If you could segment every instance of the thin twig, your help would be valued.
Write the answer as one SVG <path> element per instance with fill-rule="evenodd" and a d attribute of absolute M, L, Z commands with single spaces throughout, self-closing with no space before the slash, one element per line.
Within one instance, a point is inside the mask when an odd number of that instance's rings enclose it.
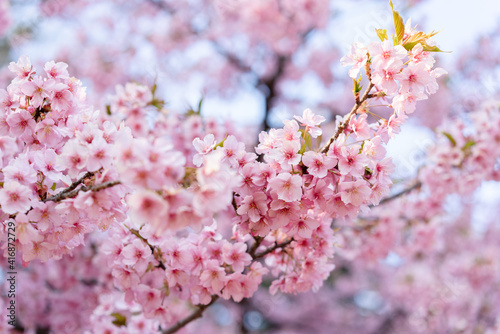
<path fill-rule="evenodd" d="M 255 255 L 255 253 L 257 249 L 260 245 L 264 239 L 263 238 L 258 236 L 254 236 L 254 239 L 255 241 L 251 248 L 249 250 L 249 256 L 250 254 L 253 259 Z"/>
<path fill-rule="evenodd" d="M 134 229 L 129 228 L 127 227 L 129 231 L 145 243 L 150 249 L 152 253 L 155 258 L 159 263 L 157 267 L 162 269 L 165 270 L 166 270 L 166 266 L 164 264 L 158 257 L 161 257 L 161 253 L 159 253 L 155 247 L 149 243 L 147 239 L 140 235 L 139 231 Z M 156 250 L 156 254 L 155 252 Z"/>
<path fill-rule="evenodd" d="M 207 308 L 215 302 L 219 297 L 220 296 L 214 295 L 213 294 L 211 301 L 206 305 L 200 305 L 196 306 L 196 311 L 194 312 L 189 316 L 180 321 L 175 325 L 161 332 L 164 334 L 170 334 L 174 333 L 188 324 L 194 320 L 195 320 L 202 317 L 203 313 L 205 310 Z"/>
<path fill-rule="evenodd" d="M 412 191 L 421 187 L 422 185 L 423 184 L 419 181 L 413 185 L 412 186 L 401 191 L 389 197 L 382 199 L 379 203 L 379 205 L 381 205 L 396 199 Z"/>
<path fill-rule="evenodd" d="M 288 240 L 281 243 L 275 243 L 274 246 L 271 247 L 260 253 L 255 254 L 253 257 L 254 260 L 257 259 L 261 258 L 270 253 L 271 253 L 277 249 L 286 247 L 288 245 L 295 240 L 292 238 Z"/>
<path fill-rule="evenodd" d="M 73 198 L 77 196 L 80 191 L 85 191 L 83 192 L 92 191 L 98 191 L 115 186 L 121 184 L 121 181 L 118 180 L 114 181 L 105 182 L 100 184 L 89 186 L 83 186 L 79 188 L 74 189 L 70 191 L 64 190 L 59 193 L 48 198 L 43 200 L 42 202 L 46 202 L 51 201 L 58 202 L 68 198 Z"/>
<path fill-rule="evenodd" d="M 277 58 L 277 67 L 275 72 L 267 79 L 263 80 L 261 79 L 258 84 L 261 84 L 267 88 L 268 90 L 265 100 L 265 112 L 263 122 L 263 131 L 268 131 L 270 128 L 268 120 L 269 116 L 272 106 L 273 101 L 276 97 L 277 93 L 277 84 L 283 74 L 286 65 L 289 60 L 289 56 L 285 56 L 279 55 Z"/>
<path fill-rule="evenodd" d="M 394 329 L 395 321 L 396 321 L 400 318 L 406 316 L 406 312 L 401 309 L 397 309 L 390 314 L 389 314 L 376 330 L 372 333 L 375 334 L 385 334 L 390 332 Z"/>
<path fill-rule="evenodd" d="M 327 153 L 331 145 L 340 135 L 347 127 L 352 117 L 356 114 L 363 103 L 369 98 L 373 97 L 375 96 L 369 93 L 374 86 L 374 84 L 370 82 L 369 86 L 366 90 L 361 98 L 356 97 L 356 102 L 344 121 L 344 122 L 340 124 L 335 134 L 330 138 L 326 144 L 320 151 L 322 153 Z"/>
<path fill-rule="evenodd" d="M 95 175 L 95 172 L 93 172 L 87 171 L 82 177 L 76 181 L 75 181 L 68 187 L 61 192 L 66 193 L 76 189 L 77 186 L 81 184 L 86 180 L 84 179 L 88 179 Z"/>
<path fill-rule="evenodd" d="M 203 312 L 220 297 L 217 295 L 211 295 L 212 298 L 209 304 L 205 305 L 197 305 L 195 310 L 192 314 L 180 321 L 175 325 L 167 329 L 162 331 L 162 334 L 170 334 L 174 333 L 191 322 L 201 317 L 202 317 Z M 254 253 L 264 238 L 255 237 L 255 241 L 254 245 L 250 248 L 249 253 L 254 260 L 261 258 L 279 248 L 283 248 L 290 244 L 294 239 L 292 238 L 288 240 L 281 243 L 276 243 L 271 247 L 260 253 L 256 254 Z"/>

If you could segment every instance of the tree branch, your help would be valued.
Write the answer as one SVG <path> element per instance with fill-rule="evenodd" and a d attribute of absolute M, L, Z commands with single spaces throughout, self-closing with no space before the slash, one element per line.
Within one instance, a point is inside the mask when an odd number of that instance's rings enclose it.
<path fill-rule="evenodd" d="M 322 153 L 327 153 L 331 145 L 347 127 L 352 117 L 357 114 L 358 110 L 365 101 L 370 98 L 375 96 L 369 93 L 374 86 L 374 84 L 370 81 L 369 87 L 366 90 L 361 98 L 359 98 L 359 95 L 356 95 L 356 102 L 344 121 L 344 122 L 340 124 L 335 134 L 328 141 L 325 145 L 320 151 Z"/>
<path fill-rule="evenodd" d="M 378 205 L 381 205 L 396 199 L 412 191 L 421 187 L 422 185 L 423 184 L 419 181 L 412 185 L 412 186 L 401 191 L 389 197 L 385 198 L 380 201 Z M 372 207 L 374 206 L 369 206 Z"/>
<path fill-rule="evenodd" d="M 290 57 L 280 55 L 277 59 L 277 66 L 276 70 L 272 76 L 265 80 L 259 80 L 259 83 L 267 88 L 268 90 L 265 101 L 265 113 L 263 121 L 263 131 L 268 131 L 270 128 L 268 121 L 269 114 L 272 107 L 273 100 L 274 100 L 277 94 L 276 90 L 278 82 L 283 73 L 286 64 Z"/>
<path fill-rule="evenodd" d="M 405 312 L 401 309 L 397 309 L 386 317 L 385 319 L 380 325 L 373 333 L 374 334 L 386 334 L 390 332 L 390 331 L 394 329 L 394 322 L 399 318 L 405 316 Z"/>
<path fill-rule="evenodd" d="M 275 242 L 274 246 L 271 247 L 260 253 L 255 254 L 253 257 L 254 260 L 261 258 L 270 253 L 276 250 L 276 249 L 283 248 L 290 244 L 290 243 L 295 240 L 292 238 L 288 240 L 280 243 L 277 243 Z"/>
<path fill-rule="evenodd" d="M 213 295 L 211 301 L 206 305 L 199 305 L 197 306 L 195 311 L 189 316 L 180 321 L 175 325 L 167 329 L 162 331 L 163 334 L 170 334 L 174 333 L 194 320 L 195 320 L 202 317 L 203 312 L 219 298 L 219 296 L 215 295 Z"/>
<path fill-rule="evenodd" d="M 260 245 L 264 239 L 263 238 L 258 236 L 254 236 L 254 239 L 255 241 L 251 248 L 250 248 L 248 252 L 249 254 L 253 258 L 255 257 L 255 253 L 257 249 Z"/>
<path fill-rule="evenodd" d="M 46 202 L 51 201 L 58 202 L 68 198 L 73 198 L 77 196 L 80 191 L 85 191 L 83 192 L 92 191 L 98 191 L 115 186 L 121 184 L 121 181 L 118 180 L 114 181 L 110 181 L 95 185 L 89 186 L 83 186 L 79 188 L 73 189 L 69 191 L 68 190 L 75 182 L 66 189 L 57 194 L 43 200 L 41 202 Z"/>
<path fill-rule="evenodd" d="M 81 184 L 86 180 L 84 179 L 88 179 L 95 175 L 95 172 L 89 172 L 86 172 L 81 178 L 76 181 L 75 181 L 67 188 L 62 191 L 64 193 L 66 193 L 76 189 L 77 186 Z"/>
<path fill-rule="evenodd" d="M 162 331 L 162 334 L 170 334 L 174 333 L 191 322 L 201 317 L 202 317 L 203 312 L 220 297 L 217 295 L 211 295 L 212 298 L 209 304 L 205 305 L 197 305 L 195 310 L 192 314 L 180 321 L 175 325 L 167 329 Z M 261 258 L 279 248 L 283 248 L 290 244 L 294 239 L 292 238 L 288 240 L 281 243 L 276 243 L 271 247 L 260 253 L 256 254 L 256 250 L 262 241 L 263 239 L 256 236 L 254 245 L 249 249 L 249 253 L 254 260 Z M 140 234 L 138 238 L 144 239 Z M 136 235 L 138 235 L 135 232 L 130 231 Z"/>
<path fill-rule="evenodd" d="M 134 229 L 129 228 L 126 226 L 128 230 L 138 238 L 144 242 L 150 249 L 152 253 L 155 258 L 159 263 L 157 267 L 162 268 L 160 269 L 166 270 L 166 268 L 162 260 L 156 258 L 161 256 L 161 251 L 156 253 L 154 252 L 158 249 L 149 243 L 147 239 L 140 235 L 139 231 Z"/>

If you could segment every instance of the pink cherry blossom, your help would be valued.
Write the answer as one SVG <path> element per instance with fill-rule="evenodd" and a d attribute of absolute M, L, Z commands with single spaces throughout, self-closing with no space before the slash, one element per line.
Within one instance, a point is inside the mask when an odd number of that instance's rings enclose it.
<path fill-rule="evenodd" d="M 30 208 L 33 195 L 32 191 L 29 188 L 14 181 L 10 181 L 12 182 L 5 183 L 2 189 L 0 189 L 0 204 L 2 211 L 3 211 L 9 214 L 14 214 L 18 212 L 23 213 L 29 210 Z"/>
<path fill-rule="evenodd" d="M 207 134 L 202 141 L 200 138 L 195 138 L 193 141 L 193 145 L 198 153 L 193 157 L 193 162 L 195 166 L 200 167 L 203 162 L 203 156 L 207 154 L 213 150 L 216 144 L 214 135 L 212 134 Z"/>
<path fill-rule="evenodd" d="M 327 156 L 325 156 L 319 153 L 310 151 L 304 153 L 302 157 L 302 161 L 304 165 L 308 167 L 308 173 L 318 178 L 324 178 L 327 174 L 329 169 L 333 168 L 337 163 L 337 159 Z"/>
<path fill-rule="evenodd" d="M 426 63 L 420 63 L 416 64 L 410 63 L 407 67 L 403 69 L 401 73 L 394 75 L 394 78 L 399 81 L 400 85 L 401 85 L 400 90 L 401 93 L 416 92 L 423 92 L 427 86 L 432 84 L 436 80 L 430 73 L 425 64 Z"/>
<path fill-rule="evenodd" d="M 34 67 L 31 64 L 29 57 L 25 56 L 21 56 L 18 61 L 17 63 L 11 62 L 8 67 L 11 72 L 15 73 L 18 77 L 13 81 L 18 82 L 23 82 L 29 78 L 29 77 L 35 73 Z"/>
<path fill-rule="evenodd" d="M 362 205 L 366 201 L 368 200 L 371 194 L 371 190 L 366 181 L 362 180 L 359 180 L 351 182 L 346 181 L 341 184 L 340 190 L 342 201 L 348 204 L 352 204 L 358 206 Z"/>
<path fill-rule="evenodd" d="M 373 72 L 372 77 L 372 82 L 382 91 L 387 95 L 392 95 L 398 92 L 398 85 L 395 79 L 399 74 L 403 66 L 403 62 L 401 60 L 392 58 L 383 66 Z"/>
<path fill-rule="evenodd" d="M 302 178 L 298 175 L 293 175 L 287 172 L 281 173 L 269 181 L 268 187 L 277 194 L 278 198 L 284 201 L 289 202 L 298 201 L 302 196 L 302 190 L 301 188 L 302 184 Z"/>
<path fill-rule="evenodd" d="M 351 147 L 342 146 L 341 151 L 341 155 L 338 162 L 340 173 L 344 175 L 360 176 L 364 174 L 365 169 L 365 165 L 367 162 L 366 156 L 359 154 L 360 149 L 359 145 L 354 145 Z"/>
<path fill-rule="evenodd" d="M 246 252 L 247 246 L 243 243 L 234 243 L 236 244 L 225 243 L 222 248 L 222 258 L 225 263 L 232 266 L 233 270 L 236 272 L 242 272 L 245 266 L 250 264 L 252 260 L 251 256 Z"/>
<path fill-rule="evenodd" d="M 403 46 L 399 45 L 393 46 L 391 41 L 386 40 L 381 43 L 379 42 L 373 42 L 369 44 L 367 48 L 372 58 L 372 63 L 375 68 L 378 69 L 382 68 L 388 65 L 389 62 L 398 60 L 400 61 L 407 56 L 407 52 Z"/>
<path fill-rule="evenodd" d="M 302 117 L 298 116 L 293 117 L 299 121 L 301 125 L 306 127 L 305 131 L 309 133 L 310 133 L 311 137 L 316 138 L 322 134 L 322 130 L 317 126 L 326 120 L 323 116 L 313 114 L 311 110 L 309 109 L 305 109 L 303 113 Z"/>
<path fill-rule="evenodd" d="M 208 260 L 206 263 L 206 268 L 200 276 L 200 280 L 202 285 L 206 288 L 210 289 L 211 293 L 218 294 L 224 288 L 226 281 L 226 275 L 224 269 L 219 265 L 218 261 L 214 260 Z"/>
<path fill-rule="evenodd" d="M 35 132 L 39 141 L 44 144 L 46 144 L 52 147 L 56 147 L 61 141 L 61 136 L 59 128 L 55 124 L 54 120 L 50 119 L 51 118 L 47 118 L 42 121 L 38 123 L 35 128 Z"/>
<path fill-rule="evenodd" d="M 349 76 L 355 80 L 358 76 L 359 72 L 365 65 L 368 59 L 367 50 L 363 44 L 356 42 L 351 45 L 350 54 L 342 57 L 340 61 L 342 66 L 347 66 L 351 65 L 353 67 L 349 71 Z"/>
<path fill-rule="evenodd" d="M 52 78 L 53 79 L 65 79 L 69 77 L 68 71 L 67 69 L 68 65 L 66 63 L 60 62 L 55 63 L 54 61 L 50 61 L 45 64 L 44 69 L 48 77 Z"/>
<path fill-rule="evenodd" d="M 52 91 L 51 104 L 52 108 L 56 111 L 67 111 L 71 107 L 73 100 L 73 95 L 70 91 L 68 85 L 61 83 L 57 83 L 50 87 Z"/>
<path fill-rule="evenodd" d="M 16 137 L 30 135 L 35 131 L 36 122 L 28 111 L 23 109 L 17 109 L 16 112 L 11 113 L 7 118 L 6 121 L 9 126 L 11 136 Z"/>
<path fill-rule="evenodd" d="M 251 195 L 245 196 L 240 206 L 236 212 L 240 215 L 247 215 L 251 222 L 257 222 L 261 217 L 261 216 L 265 215 L 268 209 L 267 204 L 267 195 L 262 192 L 256 192 Z"/>
<path fill-rule="evenodd" d="M 44 81 L 42 77 L 36 75 L 33 79 L 25 82 L 21 86 L 21 90 L 25 95 L 30 97 L 30 104 L 36 108 L 41 107 L 43 103 L 44 99 L 49 98 L 50 96 L 50 89 L 54 82 L 48 81 Z"/>
<path fill-rule="evenodd" d="M 168 206 L 167 202 L 163 200 L 160 196 L 150 191 L 140 191 L 129 196 L 127 201 L 131 208 L 133 213 L 140 223 L 144 223 L 148 222 L 157 228 L 162 225 L 168 226 L 168 222 L 165 216 L 168 210 Z"/>

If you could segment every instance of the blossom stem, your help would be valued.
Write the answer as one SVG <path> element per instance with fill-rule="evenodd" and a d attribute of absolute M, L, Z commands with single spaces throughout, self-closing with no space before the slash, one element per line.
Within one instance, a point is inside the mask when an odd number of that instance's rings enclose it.
<path fill-rule="evenodd" d="M 202 317 L 204 311 L 217 300 L 218 300 L 219 296 L 217 295 L 211 295 L 211 301 L 206 305 L 196 305 L 196 310 L 190 315 L 182 320 L 178 321 L 177 324 L 167 329 L 162 331 L 162 334 L 172 334 L 176 332 L 191 322 L 197 319 Z M 259 237 L 255 237 L 255 244 L 250 248 L 249 253 L 252 256 L 253 260 L 256 260 L 263 257 L 279 248 L 283 248 L 290 244 L 294 239 L 292 238 L 286 241 L 280 243 L 276 243 L 271 247 L 260 253 L 254 253 L 262 241 L 263 239 Z M 140 238 L 144 240 L 141 236 L 133 232 L 132 232 Z"/>
<path fill-rule="evenodd" d="M 356 100 L 355 104 L 347 116 L 344 122 L 340 124 L 335 134 L 330 138 L 326 144 L 320 151 L 322 153 L 327 153 L 331 145 L 340 135 L 347 127 L 352 117 L 357 114 L 358 111 L 361 106 L 370 96 L 370 92 L 374 85 L 371 81 L 368 87 L 361 98 Z"/>
<path fill-rule="evenodd" d="M 292 238 L 288 240 L 280 243 L 275 243 L 274 246 L 271 247 L 260 253 L 255 254 L 253 257 L 254 260 L 257 259 L 261 258 L 270 253 L 276 250 L 276 249 L 283 248 L 290 244 L 290 243 L 295 240 Z"/>
<path fill-rule="evenodd" d="M 380 201 L 379 205 L 381 205 L 396 199 L 412 191 L 421 187 L 422 185 L 423 184 L 419 181 L 410 187 L 403 190 L 389 197 L 385 198 Z"/>
<path fill-rule="evenodd" d="M 200 305 L 196 306 L 196 311 L 195 311 L 189 316 L 180 321 L 175 325 L 161 332 L 164 334 L 171 334 L 176 332 L 191 322 L 197 319 L 202 317 L 204 311 L 217 300 L 218 300 L 219 296 L 215 295 L 213 295 L 211 301 L 206 305 Z"/>
<path fill-rule="evenodd" d="M 73 189 L 69 191 L 68 190 L 71 186 L 57 194 L 50 197 L 46 199 L 42 200 L 42 202 L 46 202 L 51 201 L 58 202 L 68 198 L 73 198 L 77 196 L 80 191 L 85 191 L 83 192 L 92 191 L 98 191 L 115 186 L 121 184 L 122 181 L 116 180 L 114 181 L 110 181 L 95 185 L 89 186 L 81 186 L 83 187 Z"/>
<path fill-rule="evenodd" d="M 164 270 L 166 270 L 166 268 L 163 262 L 162 260 L 161 262 L 161 253 L 158 252 L 158 250 L 155 254 L 155 252 L 157 249 L 152 245 L 149 243 L 147 239 L 140 235 L 139 231 L 134 229 L 132 229 L 126 226 L 129 231 L 134 235 L 145 243 L 150 249 L 153 255 L 158 262 L 159 264 L 156 266 Z"/>

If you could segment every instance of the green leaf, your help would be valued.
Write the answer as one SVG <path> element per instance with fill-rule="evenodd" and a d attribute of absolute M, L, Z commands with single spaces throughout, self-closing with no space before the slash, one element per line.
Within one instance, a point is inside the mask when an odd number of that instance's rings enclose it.
<path fill-rule="evenodd" d="M 321 135 L 317 137 L 316 140 L 316 147 L 320 147 L 320 146 L 322 142 L 322 135 Z"/>
<path fill-rule="evenodd" d="M 111 115 L 111 109 L 110 105 L 106 105 L 106 113 L 107 115 Z"/>
<path fill-rule="evenodd" d="M 306 146 L 310 149 L 312 149 L 312 138 L 310 134 L 311 133 L 306 133 L 305 138 L 304 137 Z"/>
<path fill-rule="evenodd" d="M 476 142 L 472 140 L 469 140 L 469 142 L 468 140 L 462 148 L 463 151 L 469 150 L 468 149 L 476 144 Z"/>
<path fill-rule="evenodd" d="M 50 189 L 53 191 L 55 191 L 56 187 L 56 183 L 54 182 Z"/>
<path fill-rule="evenodd" d="M 165 103 L 163 100 L 155 99 L 153 99 L 150 104 L 155 107 L 159 110 L 160 110 L 164 107 Z"/>
<path fill-rule="evenodd" d="M 429 52 L 442 52 L 451 53 L 451 51 L 444 51 L 440 49 L 436 46 L 430 46 L 425 44 L 421 46 L 423 46 L 423 50 Z"/>
<path fill-rule="evenodd" d="M 125 316 L 119 313 L 112 313 L 111 316 L 112 316 L 116 319 L 112 321 L 113 324 L 118 327 L 126 326 L 126 320 L 127 320 Z"/>
<path fill-rule="evenodd" d="M 391 10 L 392 10 L 395 28 L 397 41 L 397 44 L 402 41 L 404 37 L 405 27 L 403 20 L 401 16 L 398 12 L 394 10 L 394 7 L 391 0 L 390 2 Z"/>
<path fill-rule="evenodd" d="M 356 94 L 360 92 L 361 92 L 362 88 L 361 84 L 360 86 L 361 81 L 361 77 L 357 80 L 353 79 L 353 90 L 354 94 Z"/>
<path fill-rule="evenodd" d="M 363 141 L 359 150 L 358 154 L 361 154 L 364 147 L 365 141 Z"/>
<path fill-rule="evenodd" d="M 306 143 L 304 143 L 301 147 L 299 151 L 298 150 L 298 154 L 302 154 L 301 155 L 305 153 L 306 147 Z"/>
<path fill-rule="evenodd" d="M 456 144 L 456 140 L 452 137 L 452 135 L 446 132 L 442 132 L 442 134 L 446 136 L 451 143 L 453 147 L 455 147 L 457 143 Z"/>
<path fill-rule="evenodd" d="M 215 145 L 214 150 L 218 147 L 221 147 L 222 148 L 226 139 L 227 139 L 227 134 L 226 136 L 222 141 Z"/>
<path fill-rule="evenodd" d="M 376 29 L 377 36 L 378 36 L 381 41 L 384 41 L 388 39 L 387 32 L 387 30 L 385 29 Z"/>
<path fill-rule="evenodd" d="M 157 90 L 157 85 L 156 83 L 152 86 L 151 90 L 153 98 L 154 98 L 156 90 Z"/>
<path fill-rule="evenodd" d="M 198 114 L 201 114 L 201 110 L 204 98 L 205 97 L 201 97 L 201 98 L 198 104 Z"/>

